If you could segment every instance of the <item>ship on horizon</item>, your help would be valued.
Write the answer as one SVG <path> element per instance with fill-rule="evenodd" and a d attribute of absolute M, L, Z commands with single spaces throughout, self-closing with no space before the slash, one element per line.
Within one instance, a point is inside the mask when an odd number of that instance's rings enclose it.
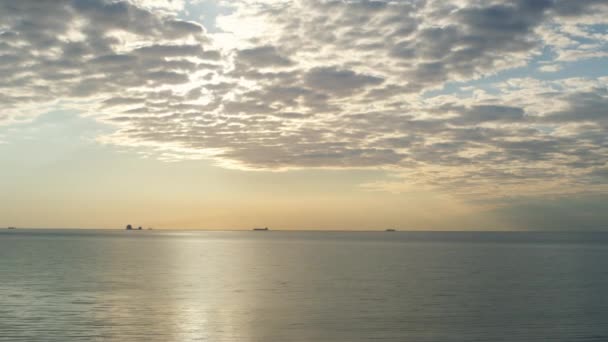
<path fill-rule="evenodd" d="M 126 230 L 142 230 L 144 229 L 140 226 L 137 228 L 132 228 L 134 227 L 130 224 L 128 224 L 125 229 Z"/>
<path fill-rule="evenodd" d="M 263 227 L 265 228 L 253 228 L 253 231 L 267 231 L 270 229 L 267 227 Z"/>

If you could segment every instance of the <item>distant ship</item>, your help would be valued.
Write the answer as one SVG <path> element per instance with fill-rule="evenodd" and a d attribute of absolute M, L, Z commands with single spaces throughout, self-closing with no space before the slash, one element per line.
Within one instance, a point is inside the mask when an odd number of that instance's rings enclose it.
<path fill-rule="evenodd" d="M 126 230 L 133 230 L 133 229 L 132 225 L 128 224 L 126 227 Z"/>
<path fill-rule="evenodd" d="M 254 231 L 267 231 L 270 229 L 267 227 L 263 227 L 265 228 L 253 228 Z"/>
<path fill-rule="evenodd" d="M 397 230 L 393 229 L 389 228 L 389 229 L 384 230 L 387 232 L 394 232 Z"/>
<path fill-rule="evenodd" d="M 16 229 L 16 227 L 13 227 L 11 226 L 6 229 Z"/>

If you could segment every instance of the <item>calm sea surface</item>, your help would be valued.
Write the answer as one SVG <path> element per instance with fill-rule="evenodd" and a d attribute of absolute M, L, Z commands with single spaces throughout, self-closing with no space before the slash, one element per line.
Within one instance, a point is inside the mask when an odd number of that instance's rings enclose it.
<path fill-rule="evenodd" d="M 387 341 L 569 341 L 608 341 L 608 233 L 485 233 L 343 232 L 213 232 L 38 230 L 0 230 L 0 341 Z"/>

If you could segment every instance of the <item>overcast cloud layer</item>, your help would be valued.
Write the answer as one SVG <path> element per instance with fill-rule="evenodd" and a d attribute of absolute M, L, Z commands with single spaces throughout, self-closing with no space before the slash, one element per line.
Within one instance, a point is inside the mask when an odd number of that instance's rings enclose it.
<path fill-rule="evenodd" d="M 608 0 L 477 1 L 421 1 L 229 1 L 227 14 L 216 18 L 217 29 L 208 32 L 200 23 L 180 19 L 194 3 L 154 1 L 119 2 L 98 0 L 16 1 L 1 0 L 0 13 L 0 125 L 31 119 L 50 107 L 75 108 L 117 126 L 114 134 L 98 138 L 101 142 L 127 146 L 144 146 L 157 149 L 161 158 L 212 158 L 225 167 L 275 170 L 314 167 L 347 168 L 385 168 L 395 173 L 394 182 L 377 182 L 365 186 L 395 191 L 421 188 L 479 196 L 539 195 L 607 191 L 608 183 L 608 78 L 601 69 L 594 78 L 568 74 L 558 77 L 503 77 L 492 82 L 492 76 L 517 67 L 554 74 L 570 63 L 607 58 L 608 52 Z"/>

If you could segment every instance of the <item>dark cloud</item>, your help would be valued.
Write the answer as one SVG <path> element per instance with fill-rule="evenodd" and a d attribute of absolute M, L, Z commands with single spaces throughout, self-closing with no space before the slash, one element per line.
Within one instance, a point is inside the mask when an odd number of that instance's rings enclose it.
<path fill-rule="evenodd" d="M 292 61 L 285 57 L 280 54 L 277 49 L 273 46 L 263 46 L 254 48 L 241 50 L 238 53 L 238 59 L 254 67 L 288 66 L 292 64 Z"/>
<path fill-rule="evenodd" d="M 553 5 L 552 9 L 557 14 L 563 16 L 571 17 L 575 16 L 579 16 L 583 14 L 591 14 L 599 10 L 604 9 L 608 7 L 608 3 L 604 0 L 580 0 L 576 1 L 562 0 L 557 0 L 552 3 Z"/>
<path fill-rule="evenodd" d="M 313 89 L 319 90 L 340 96 L 344 96 L 349 95 L 368 86 L 379 85 L 384 81 L 382 78 L 369 75 L 358 74 L 351 70 L 340 69 L 336 67 L 322 67 L 311 69 L 305 76 L 305 84 L 309 87 Z"/>
<path fill-rule="evenodd" d="M 463 124 L 468 125 L 489 122 L 516 122 L 524 120 L 524 112 L 522 108 L 508 106 L 488 105 L 477 105 L 470 108 L 464 108 L 460 110 L 461 116 L 451 121 L 457 124 Z"/>
<path fill-rule="evenodd" d="M 604 181 L 608 180 L 608 167 L 604 167 L 602 168 L 598 168 L 591 171 L 590 175 L 598 178 L 598 180 L 603 181 Z"/>
<path fill-rule="evenodd" d="M 142 98 L 138 98 L 118 97 L 113 97 L 102 102 L 106 106 L 110 106 L 125 105 L 138 104 L 144 101 L 146 99 Z"/>
<path fill-rule="evenodd" d="M 181 56 L 199 56 L 203 54 L 203 50 L 201 44 L 193 45 L 179 45 L 175 44 L 171 45 L 163 45 L 155 44 L 153 45 L 147 46 L 135 49 L 133 52 L 139 55 L 150 58 L 176 57 Z"/>
<path fill-rule="evenodd" d="M 567 110 L 562 110 L 551 113 L 545 117 L 545 120 L 551 122 L 594 122 L 600 124 L 605 128 L 608 128 L 608 88 L 600 88 L 590 92 L 578 92 L 564 96 L 563 99 L 567 102 L 568 106 Z"/>
<path fill-rule="evenodd" d="M 571 196 L 567 198 L 544 198 L 516 199 L 512 200 L 506 206 L 502 206 L 494 212 L 498 218 L 510 223 L 515 227 L 529 227 L 533 229 L 544 230 L 561 230 L 570 231 L 603 230 L 607 228 L 608 216 L 608 197 L 605 195 L 584 194 L 577 196 Z"/>

